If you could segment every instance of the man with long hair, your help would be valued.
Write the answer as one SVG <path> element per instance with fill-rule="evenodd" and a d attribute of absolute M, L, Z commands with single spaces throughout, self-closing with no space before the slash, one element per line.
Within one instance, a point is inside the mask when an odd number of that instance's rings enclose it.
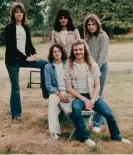
<path fill-rule="evenodd" d="M 54 139 L 58 139 L 60 134 L 61 134 L 59 122 L 58 116 L 60 111 L 58 107 L 58 105 L 60 101 L 65 102 L 69 102 L 69 96 L 66 91 L 66 87 L 64 79 L 64 70 L 67 58 L 66 52 L 64 48 L 59 44 L 55 44 L 51 46 L 50 49 L 48 57 L 49 62 L 45 67 L 45 76 L 46 86 L 49 93 L 49 97 L 48 114 L 48 118 L 49 130 L 52 138 Z"/>
<path fill-rule="evenodd" d="M 56 43 L 60 43 L 65 49 L 68 57 L 69 57 L 71 48 L 72 42 L 77 39 L 80 39 L 80 35 L 78 30 L 74 27 L 73 22 L 73 21 L 68 10 L 64 8 L 63 8 L 58 11 L 54 25 L 54 31 L 52 33 L 52 44 Z"/>
<path fill-rule="evenodd" d="M 90 134 L 85 125 L 81 112 L 84 109 L 89 110 L 93 110 L 99 113 L 106 118 L 107 124 L 108 122 L 108 126 L 110 133 L 112 141 L 113 140 L 119 141 L 130 144 L 130 141 L 121 137 L 118 125 L 117 124 L 116 120 L 112 111 L 110 108 L 103 99 L 99 96 L 100 84 L 100 71 L 98 66 L 92 58 L 91 58 L 89 50 L 87 45 L 84 40 L 76 40 L 72 45 L 71 51 L 71 55 L 70 55 L 68 64 L 66 68 L 65 77 L 66 81 L 67 89 L 70 95 L 72 95 L 74 98 L 72 102 L 72 117 L 71 117 L 76 129 L 76 138 L 82 142 L 85 142 L 89 147 L 93 147 L 97 144 L 96 143 L 90 139 Z"/>
<path fill-rule="evenodd" d="M 26 11 L 22 3 L 13 3 L 12 8 L 11 6 L 10 21 L 11 19 L 10 24 L 8 24 L 5 28 L 5 41 L 6 47 L 5 58 L 5 62 L 6 66 L 9 76 L 11 84 L 11 92 L 10 103 L 12 119 L 21 120 L 21 113 L 22 113 L 20 96 L 19 79 L 19 71 L 20 67 L 40 68 L 41 70 L 41 84 L 43 97 L 47 97 L 47 91 L 45 86 L 44 75 L 44 67 L 47 63 L 48 62 L 41 59 L 40 59 L 35 49 L 32 44 L 31 39 L 29 28 L 28 29 L 27 22 Z"/>
<path fill-rule="evenodd" d="M 84 38 L 88 45 L 89 45 L 91 54 L 95 61 L 98 65 L 100 69 L 101 74 L 100 81 L 100 90 L 99 94 L 102 98 L 103 96 L 103 91 L 105 86 L 108 70 L 108 64 L 107 66 L 108 58 L 108 49 L 109 39 L 105 31 L 103 31 L 102 26 L 100 20 L 97 15 L 91 14 L 85 18 L 84 29 Z M 100 114 L 96 113 L 94 116 L 94 126 L 93 131 L 97 132 L 98 134 L 102 129 L 102 124 L 106 123 L 105 122 L 104 119 Z"/>

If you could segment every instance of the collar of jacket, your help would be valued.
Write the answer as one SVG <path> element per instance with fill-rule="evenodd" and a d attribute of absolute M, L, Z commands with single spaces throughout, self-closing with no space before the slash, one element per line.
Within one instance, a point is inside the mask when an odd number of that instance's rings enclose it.
<path fill-rule="evenodd" d="M 62 60 L 63 66 L 64 68 L 67 62 L 64 60 L 63 62 Z M 54 62 L 51 63 L 51 64 L 54 69 L 55 67 Z"/>
<path fill-rule="evenodd" d="M 60 36 L 60 32 L 54 31 L 53 34 L 57 36 Z M 74 33 L 75 29 L 74 31 L 68 31 L 68 34 L 70 34 Z"/>
<path fill-rule="evenodd" d="M 20 25 L 25 29 L 27 25 L 25 24 Z M 11 23 L 11 24 L 15 29 L 16 25 L 15 23 Z"/>

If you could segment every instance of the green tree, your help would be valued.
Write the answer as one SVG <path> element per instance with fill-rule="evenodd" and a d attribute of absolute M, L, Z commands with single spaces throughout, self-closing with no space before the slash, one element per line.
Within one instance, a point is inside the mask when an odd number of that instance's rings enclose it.
<path fill-rule="evenodd" d="M 53 26 L 55 21 L 56 15 L 59 9 L 66 6 L 66 0 L 48 0 L 50 1 L 45 1 L 44 10 L 46 18 L 45 21 L 45 26 L 46 24 L 49 28 L 53 28 Z"/>
<path fill-rule="evenodd" d="M 127 0 L 68 0 L 64 1 L 58 0 L 49 0 L 47 4 L 48 8 L 47 15 L 46 13 L 47 18 L 46 23 L 47 23 L 49 27 L 53 27 L 53 24 L 55 20 L 55 16 L 57 12 L 59 9 L 60 8 L 64 6 L 68 8 L 69 8 L 70 11 L 73 19 L 76 26 L 83 25 L 85 16 L 88 14 L 89 14 L 93 13 L 98 15 L 102 23 L 104 28 L 112 30 L 113 29 L 117 29 L 126 31 L 132 27 L 133 19 L 133 0 L 128 0 L 128 2 L 127 4 Z"/>
<path fill-rule="evenodd" d="M 131 0 L 128 1 L 128 4 L 127 1 L 128 0 L 76 0 L 68 0 L 68 6 L 70 9 L 73 16 L 74 21 L 78 24 L 82 24 L 85 16 L 86 15 L 90 13 L 94 13 L 98 15 L 100 18 L 104 26 L 105 25 L 106 27 L 110 27 L 114 28 L 117 27 L 126 29 L 132 27 L 133 19 L 133 1 Z"/>
<path fill-rule="evenodd" d="M 0 0 L 0 24 L 2 25 L 6 25 L 9 21 L 9 6 L 12 1 L 13 0 Z"/>
<path fill-rule="evenodd" d="M 44 1 L 42 0 L 0 0 L 0 22 L 2 25 L 6 25 L 9 21 L 9 17 L 10 7 L 11 3 L 16 2 L 14 1 L 19 2 L 20 2 L 24 4 L 25 7 L 27 12 L 28 18 L 32 23 L 32 24 L 34 27 L 38 27 L 39 29 L 40 25 L 40 24 L 44 24 L 43 22 L 44 20 L 42 12 L 42 4 L 40 4 Z"/>
<path fill-rule="evenodd" d="M 77 25 L 83 25 L 84 19 L 87 14 L 89 14 L 93 13 L 99 16 L 104 28 L 109 31 L 110 34 L 108 35 L 112 36 L 112 32 L 113 28 L 115 33 L 115 30 L 117 30 L 125 32 L 132 27 L 133 21 L 133 0 L 128 0 L 128 2 L 127 4 L 127 0 L 67 0 L 67 5 L 71 12 L 74 22 Z"/>

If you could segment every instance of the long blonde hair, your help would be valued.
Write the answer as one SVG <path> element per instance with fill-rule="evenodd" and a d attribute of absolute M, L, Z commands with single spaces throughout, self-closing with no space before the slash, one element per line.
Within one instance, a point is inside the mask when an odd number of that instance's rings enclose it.
<path fill-rule="evenodd" d="M 93 69 L 92 65 L 93 59 L 91 56 L 88 45 L 86 43 L 83 39 L 77 39 L 79 40 L 75 40 L 72 45 L 71 48 L 71 53 L 68 61 L 71 68 L 73 68 L 73 64 L 76 58 L 74 54 L 73 47 L 77 45 L 82 44 L 84 45 L 84 60 L 85 62 L 88 66 L 90 71 L 91 71 L 92 73 Z"/>

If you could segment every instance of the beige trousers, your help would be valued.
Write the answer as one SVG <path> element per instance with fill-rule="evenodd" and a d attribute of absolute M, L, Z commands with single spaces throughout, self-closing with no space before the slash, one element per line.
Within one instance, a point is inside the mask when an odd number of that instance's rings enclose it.
<path fill-rule="evenodd" d="M 60 98 L 55 94 L 51 94 L 49 97 L 48 113 L 48 118 L 49 130 L 52 134 L 53 133 L 61 134 L 59 120 L 58 116 L 60 112 L 60 110 L 58 106 L 59 102 L 60 102 Z"/>

